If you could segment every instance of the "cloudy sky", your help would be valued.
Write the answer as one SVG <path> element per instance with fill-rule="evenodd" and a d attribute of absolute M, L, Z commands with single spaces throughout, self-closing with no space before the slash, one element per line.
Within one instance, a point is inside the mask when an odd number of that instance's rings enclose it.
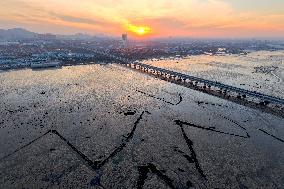
<path fill-rule="evenodd" d="M 45 33 L 47 32 L 63 34 L 82 33 L 87 33 L 91 34 L 104 33 L 114 35 L 119 35 L 126 32 L 135 35 L 132 28 L 146 28 L 148 36 L 155 37 L 180 36 L 201 37 L 284 37 L 284 0 L 80 0 L 0 0 L 0 28 L 5 28 L 22 27 L 37 32 Z"/>

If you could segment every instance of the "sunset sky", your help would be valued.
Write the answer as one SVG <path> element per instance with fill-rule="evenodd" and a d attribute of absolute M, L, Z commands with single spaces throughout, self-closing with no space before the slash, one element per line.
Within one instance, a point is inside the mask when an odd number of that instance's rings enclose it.
<path fill-rule="evenodd" d="M 80 0 L 5 0 L 0 0 L 0 28 L 8 28 L 21 27 L 35 32 L 65 34 L 81 33 L 96 34 L 101 33 L 113 35 L 119 35 L 124 32 L 134 36 L 165 37 L 171 36 L 190 37 L 284 37 L 284 0 Z"/>

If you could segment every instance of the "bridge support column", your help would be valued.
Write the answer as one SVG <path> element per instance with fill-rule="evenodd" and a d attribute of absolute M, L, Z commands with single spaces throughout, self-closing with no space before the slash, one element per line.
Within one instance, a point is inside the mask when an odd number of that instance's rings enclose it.
<path fill-rule="evenodd" d="M 267 101 L 261 101 L 259 104 L 263 106 L 266 106 L 271 102 Z"/>
<path fill-rule="evenodd" d="M 238 94 L 237 97 L 239 99 L 241 99 L 241 94 Z"/>

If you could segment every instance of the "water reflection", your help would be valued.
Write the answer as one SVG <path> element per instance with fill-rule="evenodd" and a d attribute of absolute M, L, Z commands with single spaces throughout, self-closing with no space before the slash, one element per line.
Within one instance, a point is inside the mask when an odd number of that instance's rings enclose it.
<path fill-rule="evenodd" d="M 227 84 L 251 90 L 259 91 L 259 92 L 284 98 L 284 86 L 283 82 L 284 76 L 284 51 L 256 51 L 258 52 L 253 52 L 246 55 L 226 55 L 220 56 L 216 55 L 212 56 L 206 55 L 190 56 L 184 59 L 149 61 L 145 61 L 146 64 L 149 64 L 154 66 L 161 67 L 195 76 L 217 81 Z M 255 69 L 260 66 L 268 69 L 272 67 L 276 69 L 268 73 L 264 73 L 256 72 Z"/>

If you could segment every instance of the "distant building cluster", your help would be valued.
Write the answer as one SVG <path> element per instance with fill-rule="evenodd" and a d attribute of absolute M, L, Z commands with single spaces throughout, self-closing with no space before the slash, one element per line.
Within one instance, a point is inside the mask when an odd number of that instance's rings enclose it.
<path fill-rule="evenodd" d="M 106 57 L 93 53 L 94 49 L 117 56 L 124 57 L 130 60 L 137 61 L 135 60 L 174 58 L 180 58 L 188 56 L 205 54 L 210 56 L 214 55 L 223 56 L 227 54 L 245 54 L 248 52 L 256 50 L 271 50 L 284 49 L 284 42 L 279 41 L 247 40 L 205 40 L 183 39 L 174 39 L 172 38 L 148 41 L 137 41 L 129 39 L 127 34 L 122 34 L 121 38 L 99 37 L 95 37 L 82 34 L 78 34 L 73 36 L 57 36 L 50 34 L 39 34 L 31 33 L 17 29 L 17 34 L 24 32 L 21 38 L 15 38 L 15 35 L 11 35 L 11 31 L 7 32 L 7 38 L 0 37 L 0 69 L 20 68 L 29 67 L 36 64 L 47 64 L 51 62 L 60 62 L 60 65 L 69 65 L 95 63 L 109 63 L 113 61 Z"/>

